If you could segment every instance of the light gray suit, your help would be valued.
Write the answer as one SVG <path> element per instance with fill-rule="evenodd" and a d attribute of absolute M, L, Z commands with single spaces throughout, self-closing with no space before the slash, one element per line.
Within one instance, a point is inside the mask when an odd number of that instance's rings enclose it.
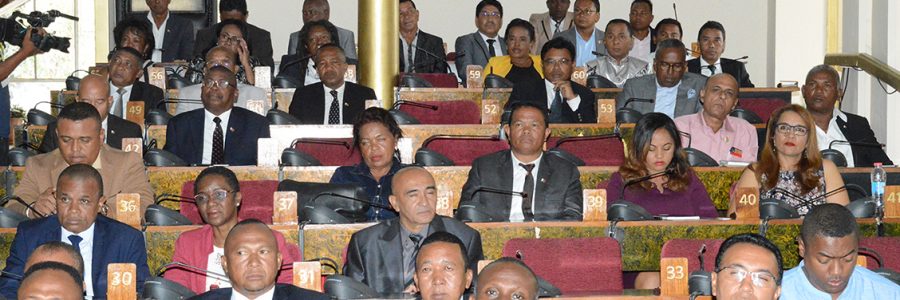
<path fill-rule="evenodd" d="M 608 53 L 603 42 L 605 36 L 605 32 L 596 28 L 595 27 L 594 35 L 596 52 L 606 55 Z M 576 57 L 577 55 L 577 29 L 574 25 L 572 27 L 565 31 L 560 32 L 553 36 L 555 37 L 553 38 L 560 37 L 567 40 L 576 46 Z M 598 54 L 596 57 L 600 58 L 603 56 Z"/>
<path fill-rule="evenodd" d="M 339 45 L 345 51 L 345 56 L 349 59 L 358 59 L 356 48 L 354 32 L 346 29 L 341 28 L 336 26 L 338 33 Z M 297 31 L 290 34 L 288 48 L 288 54 L 291 55 L 296 54 L 298 40 L 300 39 L 300 31 Z"/>
<path fill-rule="evenodd" d="M 679 86 L 676 100 L 675 113 L 675 117 L 697 113 L 702 106 L 699 101 L 700 92 L 705 85 L 707 78 L 704 76 L 686 72 L 683 77 Z M 657 86 L 655 73 L 642 76 L 630 79 L 625 82 L 622 92 L 617 95 L 616 102 L 616 109 L 622 108 L 627 100 L 631 98 L 656 99 Z M 654 111 L 655 103 L 637 102 L 632 102 L 628 107 L 644 114 Z"/>
<path fill-rule="evenodd" d="M 470 65 L 476 65 L 485 66 L 490 58 L 489 49 L 487 44 L 481 36 L 479 32 L 476 32 L 464 35 L 457 38 L 455 42 L 455 51 L 457 56 L 455 63 L 458 76 L 464 84 L 466 81 L 466 68 Z M 495 45 L 495 50 L 499 43 L 503 56 L 508 54 L 506 43 L 504 38 L 498 35 L 498 40 Z M 500 57 L 502 53 L 495 53 Z"/>
<path fill-rule="evenodd" d="M 529 19 L 529 21 L 535 29 L 535 44 L 531 51 L 532 54 L 539 55 L 544 44 L 554 37 L 554 29 L 555 31 L 554 23 L 551 18 L 549 12 L 538 14 L 532 14 Z M 572 27 L 574 18 L 574 13 L 569 10 L 564 18 L 559 27 L 559 32 L 565 31 Z"/>

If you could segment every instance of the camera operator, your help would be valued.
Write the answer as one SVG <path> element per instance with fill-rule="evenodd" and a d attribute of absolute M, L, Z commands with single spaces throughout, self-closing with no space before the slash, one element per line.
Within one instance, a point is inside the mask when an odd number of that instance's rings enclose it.
<path fill-rule="evenodd" d="M 0 87 L 0 117 L 0 165 L 8 165 L 8 159 L 10 123 L 11 115 L 10 110 L 11 106 L 9 89 L 8 85 L 10 76 L 17 67 L 27 58 L 37 54 L 42 53 L 35 45 L 30 38 L 26 38 L 22 40 L 22 45 L 18 51 L 9 57 L 4 59 L 0 63 Z M 28 28 L 25 37 L 31 37 L 32 30 L 36 30 L 39 35 L 44 36 L 46 32 L 42 28 Z"/>

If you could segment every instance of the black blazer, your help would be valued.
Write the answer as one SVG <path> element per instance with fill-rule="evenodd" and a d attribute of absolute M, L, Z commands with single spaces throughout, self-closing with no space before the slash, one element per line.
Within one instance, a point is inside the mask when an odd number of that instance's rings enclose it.
<path fill-rule="evenodd" d="M 316 299 L 326 300 L 331 299 L 327 295 L 317 292 L 300 288 L 292 285 L 276 283 L 273 298 L 275 300 L 311 299 L 315 300 Z M 230 299 L 233 291 L 232 288 L 221 288 L 219 289 L 215 289 L 199 295 L 189 298 L 190 299 L 196 299 L 201 300 L 208 299 L 212 300 L 225 299 Z"/>
<path fill-rule="evenodd" d="M 382 294 L 393 294 L 402 293 L 405 287 L 402 258 L 401 233 L 399 218 L 384 221 L 355 233 L 352 236 L 347 249 L 346 263 L 343 268 L 343 274 L 366 284 Z M 480 233 L 467 225 L 452 218 L 436 215 L 429 225 L 428 233 L 441 232 L 446 232 L 456 235 L 465 245 L 470 269 L 476 274 L 477 262 L 484 258 Z"/>
<path fill-rule="evenodd" d="M 724 58 L 720 58 L 722 71 L 725 73 L 732 75 L 739 84 L 741 88 L 751 88 L 756 86 L 751 81 L 749 75 L 746 70 L 744 63 L 735 60 Z M 700 65 L 700 58 L 695 58 L 687 61 L 688 67 L 688 71 L 692 73 L 701 74 Z"/>
<path fill-rule="evenodd" d="M 122 150 L 122 138 L 142 138 L 142 130 L 140 126 L 132 122 L 110 114 L 107 117 L 106 144 L 115 149 Z M 53 122 L 48 125 L 42 141 L 38 149 L 42 153 L 50 152 L 58 148 L 56 128 L 58 122 Z"/>
<path fill-rule="evenodd" d="M 194 46 L 194 29 L 193 24 L 190 20 L 178 16 L 170 12 L 168 20 L 166 24 L 166 32 L 164 36 L 162 54 L 162 62 L 171 62 L 177 60 L 190 60 L 192 56 L 191 52 Z"/>
<path fill-rule="evenodd" d="M 534 214 L 535 220 L 541 221 L 552 220 L 582 220 L 583 198 L 579 171 L 575 165 L 559 157 L 545 153 L 542 157 L 538 172 L 535 178 L 535 198 Z M 479 208 L 496 220 L 508 220 L 511 208 L 511 196 L 497 193 L 475 192 L 480 187 L 485 187 L 503 190 L 519 190 L 520 187 L 513 188 L 513 175 L 512 154 L 510 150 L 505 150 L 480 157 L 474 161 L 469 173 L 467 182 L 463 186 L 459 206 L 466 205 L 472 205 Z"/>
<path fill-rule="evenodd" d="M 107 265 L 111 263 L 134 263 L 136 267 L 136 280 L 137 294 L 141 293 L 145 281 L 150 275 L 147 263 L 147 253 L 143 236 L 141 232 L 129 226 L 99 214 L 94 223 L 94 231 L 91 275 L 95 299 L 105 299 L 107 290 Z M 26 221 L 19 224 L 6 261 L 6 265 L 3 271 L 13 274 L 24 274 L 24 265 L 27 259 L 38 246 L 51 241 L 60 241 L 62 227 L 56 214 L 48 217 Z M 0 280 L 0 294 L 10 299 L 16 299 L 16 292 L 19 286 L 19 281 L 3 276 Z"/>
<path fill-rule="evenodd" d="M 273 52 L 270 32 L 248 23 L 246 23 L 248 33 L 245 38 L 248 44 L 252 56 L 256 57 L 262 65 L 274 68 Z M 205 51 L 213 46 L 217 43 L 217 37 L 215 33 L 218 23 L 206 28 L 197 31 L 193 52 L 193 57 L 204 57 Z"/>
<path fill-rule="evenodd" d="M 289 108 L 289 113 L 297 118 L 304 124 L 324 124 L 326 96 L 324 90 L 323 83 L 319 82 L 305 86 L 296 90 Z M 344 106 L 342 116 L 343 120 L 343 124 L 353 124 L 357 116 L 365 110 L 365 100 L 378 99 L 371 88 L 350 82 L 345 82 L 343 97 L 342 101 Z"/>
<path fill-rule="evenodd" d="M 225 135 L 225 163 L 232 166 L 257 164 L 257 139 L 270 137 L 269 124 L 266 118 L 256 113 L 240 107 L 233 107 L 228 122 L 227 127 L 223 128 Z M 190 164 L 202 165 L 204 123 L 205 117 L 205 109 L 200 108 L 176 116 L 169 120 L 167 125 L 165 150 L 173 153 Z"/>
<path fill-rule="evenodd" d="M 596 123 L 597 121 L 595 94 L 588 88 L 575 82 L 571 82 L 573 90 L 581 99 L 578 109 L 574 112 L 568 104 L 562 105 L 563 109 L 563 115 L 565 119 L 565 123 Z M 506 107 L 509 108 L 513 103 L 520 102 L 533 102 L 542 107 L 547 107 L 548 102 L 544 79 L 535 81 L 519 83 L 514 86 L 511 93 Z"/>
<path fill-rule="evenodd" d="M 164 100 L 164 93 L 162 89 L 153 85 L 139 81 L 135 81 L 133 84 L 130 96 L 129 101 L 143 101 L 145 104 L 145 117 L 152 108 L 164 108 L 156 106 Z M 113 98 L 118 97 L 113 90 Z"/>
<path fill-rule="evenodd" d="M 278 76 L 290 78 L 296 81 L 299 87 L 304 86 L 306 71 L 310 63 L 314 63 L 312 57 L 303 59 L 297 62 L 296 60 L 304 57 L 299 54 L 289 54 L 281 56 L 281 64 L 278 68 L 284 68 L 278 72 Z M 347 58 L 345 62 L 349 65 L 358 65 L 358 60 L 355 59 Z M 284 65 L 288 63 L 291 65 Z"/>
<path fill-rule="evenodd" d="M 443 44 L 443 40 L 439 37 L 432 35 L 420 30 L 417 37 L 417 46 L 412 50 L 415 52 L 414 67 L 416 73 L 447 73 L 448 68 L 446 56 Z M 403 51 L 402 42 L 400 40 L 400 61 L 400 72 L 406 72 L 405 56 L 408 54 Z M 440 59 L 433 57 L 432 54 L 440 58 Z M 430 54 L 424 52 L 427 50 Z"/>
<path fill-rule="evenodd" d="M 879 143 L 866 118 L 857 115 L 844 112 L 848 120 L 845 121 L 840 118 L 836 120 L 840 130 L 849 142 L 872 143 Z M 893 163 L 881 147 L 859 146 L 851 145 L 855 167 L 872 167 L 875 162 L 880 162 L 886 165 L 893 165 Z"/>

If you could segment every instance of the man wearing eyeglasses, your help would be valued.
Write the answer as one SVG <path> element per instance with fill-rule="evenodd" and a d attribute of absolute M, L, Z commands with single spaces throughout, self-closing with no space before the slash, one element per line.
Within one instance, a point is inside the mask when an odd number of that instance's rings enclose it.
<path fill-rule="evenodd" d="M 179 262 L 202 269 L 212 271 L 207 274 L 201 274 L 187 270 L 177 268 L 166 271 L 165 278 L 185 286 L 195 293 L 200 294 L 216 288 L 227 288 L 232 286 L 220 261 L 225 254 L 225 241 L 228 234 L 240 220 L 238 215 L 241 207 L 242 197 L 238 180 L 234 172 L 225 167 L 215 166 L 202 170 L 194 182 L 194 196 L 200 216 L 205 224 L 200 228 L 184 232 L 176 240 L 172 262 Z M 301 255 L 297 246 L 285 242 L 284 236 L 279 231 L 273 231 L 279 251 L 286 267 L 278 274 L 277 283 L 292 284 L 292 263 L 301 260 Z"/>
<path fill-rule="evenodd" d="M 707 79 L 703 76 L 691 73 L 686 73 L 687 68 L 685 59 L 686 51 L 684 44 L 680 41 L 675 39 L 669 39 L 659 43 L 653 65 L 654 73 L 634 78 L 628 79 L 623 86 L 623 91 L 616 97 L 616 105 L 617 109 L 623 108 L 628 100 L 633 98 L 650 100 L 639 102 L 631 102 L 628 107 L 641 113 L 658 112 L 666 114 L 671 118 L 697 113 L 701 107 L 699 100 L 700 92 L 705 85 Z"/>
<path fill-rule="evenodd" d="M 798 266 L 784 273 L 782 296 L 783 300 L 802 299 L 900 299 L 900 286 L 886 278 L 865 268 L 857 265 L 860 232 L 855 217 L 847 208 L 840 204 L 827 203 L 813 207 L 803 220 L 798 239 L 800 255 L 803 259 Z"/>
<path fill-rule="evenodd" d="M 605 35 L 604 31 L 597 29 L 596 24 L 600 18 L 599 8 L 600 8 L 599 0 L 576 0 L 574 4 L 574 26 L 568 30 L 555 34 L 553 38 L 561 37 L 567 40 L 576 47 L 575 60 L 575 66 L 584 66 L 588 62 L 606 55 L 607 51 L 603 42 Z"/>
<path fill-rule="evenodd" d="M 203 103 L 203 108 L 190 111 L 176 116 L 170 120 L 167 125 L 165 150 L 173 153 L 189 164 L 216 165 L 224 164 L 231 165 L 257 165 L 257 139 L 270 137 L 268 122 L 264 117 L 246 109 L 233 106 L 238 95 L 235 74 L 223 66 L 216 66 L 209 69 L 203 82 L 201 99 Z"/>
<path fill-rule="evenodd" d="M 108 68 L 109 78 L 109 94 L 112 98 L 113 103 L 109 111 L 110 114 L 124 119 L 126 116 L 127 104 L 131 101 L 143 101 L 145 106 L 145 116 L 150 109 L 155 107 L 163 100 L 164 96 L 162 89 L 144 82 L 137 80 L 143 76 L 143 71 L 142 67 L 144 62 L 142 54 L 133 48 L 124 47 L 114 50 L 110 55 Z"/>
<path fill-rule="evenodd" d="M 205 74 L 209 69 L 216 66 L 221 66 L 226 68 L 236 74 L 238 70 L 238 61 L 237 54 L 228 48 L 221 46 L 217 46 L 207 51 L 204 69 Z M 238 81 L 237 86 L 239 93 L 236 101 L 235 106 L 243 108 L 248 108 L 248 104 L 250 100 L 263 100 L 267 99 L 265 90 L 252 85 L 248 85 Z M 202 91 L 202 84 L 196 84 L 180 89 L 177 98 L 189 100 L 200 100 Z M 196 109 L 202 108 L 202 103 L 194 103 L 185 101 L 177 103 L 176 110 L 176 115 Z"/>
<path fill-rule="evenodd" d="M 711 275 L 713 296 L 718 300 L 749 299 L 761 300 L 766 299 L 777 299 L 781 292 L 781 282 L 783 267 L 781 252 L 771 241 L 758 234 L 747 233 L 733 236 L 725 240 L 720 247 L 715 262 L 715 272 Z"/>
<path fill-rule="evenodd" d="M 490 58 L 496 56 L 502 56 L 507 54 L 507 49 L 505 39 L 499 35 L 499 31 L 502 26 L 503 8 L 499 1 L 493 0 L 482 0 L 476 7 L 475 23 L 478 30 L 473 33 L 461 36 L 456 39 L 455 46 L 456 55 L 455 63 L 458 75 L 464 85 L 466 81 L 466 68 L 470 65 L 476 65 L 485 66 Z M 485 75 L 491 73 L 491 70 L 484 70 Z"/>

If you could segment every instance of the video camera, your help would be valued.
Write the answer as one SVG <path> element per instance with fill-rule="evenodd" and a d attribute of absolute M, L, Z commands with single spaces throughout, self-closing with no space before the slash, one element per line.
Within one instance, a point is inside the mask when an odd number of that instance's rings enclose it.
<path fill-rule="evenodd" d="M 6 42 L 21 47 L 24 40 L 27 28 L 15 20 L 18 18 L 25 19 L 32 28 L 40 28 L 47 27 L 56 20 L 57 16 L 76 21 L 80 20 L 76 17 L 64 14 L 56 10 L 51 10 L 46 13 L 36 11 L 26 14 L 16 11 L 7 19 L 0 19 L 0 41 Z M 40 50 L 45 52 L 54 49 L 67 53 L 70 45 L 70 38 L 64 37 L 57 37 L 48 33 L 43 36 L 33 30 L 30 37 L 33 44 Z"/>

